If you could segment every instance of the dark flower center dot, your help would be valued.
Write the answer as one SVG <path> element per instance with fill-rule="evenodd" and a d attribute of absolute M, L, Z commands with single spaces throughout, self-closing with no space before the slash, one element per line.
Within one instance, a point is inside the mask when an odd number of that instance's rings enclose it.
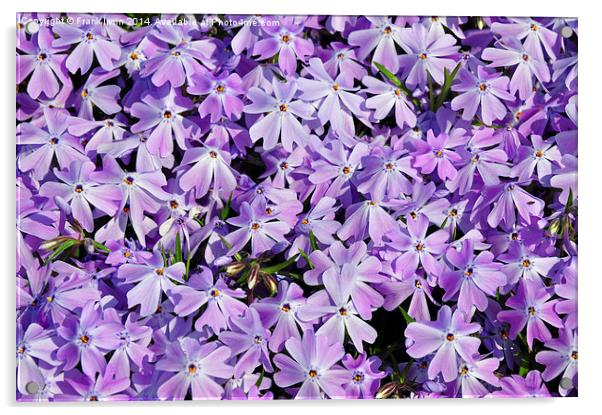
<path fill-rule="evenodd" d="M 338 311 L 341 316 L 347 316 L 348 312 L 348 311 L 345 307 L 341 307 Z"/>
<path fill-rule="evenodd" d="M 537 152 L 536 150 L 535 156 L 539 158 L 545 157 L 544 156 L 544 152 L 542 150 L 538 150 Z"/>
<path fill-rule="evenodd" d="M 420 280 L 416 279 L 415 282 L 415 284 L 414 284 L 416 288 L 420 288 L 418 289 L 422 288 L 422 284 Z"/>
<path fill-rule="evenodd" d="M 283 170 L 289 169 L 288 168 L 289 166 L 287 162 L 283 162 L 280 164 L 280 168 Z"/>
<path fill-rule="evenodd" d="M 285 34 L 281 36 L 281 38 L 282 42 L 287 43 L 290 41 L 290 36 L 287 34 Z"/>
<path fill-rule="evenodd" d="M 463 366 L 460 370 L 460 374 L 463 375 L 467 375 L 469 373 L 469 369 L 465 366 Z"/>
<path fill-rule="evenodd" d="M 394 164 L 390 162 L 389 162 L 385 164 L 385 169 L 388 171 L 392 171 L 394 167 Z"/>
<path fill-rule="evenodd" d="M 130 258 L 132 256 L 132 252 L 128 249 L 124 251 L 123 256 L 126 258 Z"/>
<path fill-rule="evenodd" d="M 342 170 L 342 171 L 344 175 L 348 175 L 351 171 L 351 168 L 347 166 L 344 166 Z"/>
<path fill-rule="evenodd" d="M 500 337 L 505 340 L 508 339 L 509 335 L 508 337 L 508 332 L 506 330 L 502 329 L 501 331 L 500 329 Z"/>
<path fill-rule="evenodd" d="M 465 276 L 470 277 L 473 275 L 473 269 L 471 268 L 467 268 L 464 273 Z"/>
<path fill-rule="evenodd" d="M 383 30 L 384 34 L 388 35 L 392 33 L 392 28 L 390 26 L 386 26 Z"/>
<path fill-rule="evenodd" d="M 426 60 L 427 58 L 427 54 L 423 52 L 424 53 L 422 53 L 418 56 L 420 60 Z"/>
<path fill-rule="evenodd" d="M 269 215 L 273 213 L 273 212 L 272 208 L 268 207 L 266 207 L 265 212 L 265 213 Z"/>
<path fill-rule="evenodd" d="M 572 351 L 571 356 L 572 359 L 574 360 L 578 360 L 578 351 L 574 350 L 576 351 Z"/>
<path fill-rule="evenodd" d="M 537 25 L 535 24 L 531 24 L 530 26 L 530 30 L 533 31 L 537 31 L 538 29 Z"/>
<path fill-rule="evenodd" d="M 41 53 L 37 56 L 37 60 L 39 61 L 43 61 L 47 58 L 47 54 L 43 53 Z"/>
<path fill-rule="evenodd" d="M 217 152 L 216 152 L 212 150 L 213 151 L 209 151 L 209 154 L 208 152 L 210 158 L 216 159 L 218 156 Z"/>
<path fill-rule="evenodd" d="M 394 91 L 394 94 L 399 97 L 400 95 L 401 97 L 401 90 L 400 88 L 396 88 Z"/>
<path fill-rule="evenodd" d="M 359 383 L 363 382 L 364 378 L 364 374 L 361 372 L 357 371 L 353 373 L 353 381 L 357 383 Z"/>
<path fill-rule="evenodd" d="M 529 259 L 525 259 L 522 261 L 522 265 L 524 268 L 528 268 L 531 264 L 530 260 Z"/>
<path fill-rule="evenodd" d="M 422 243 L 417 243 L 415 247 L 417 251 L 422 251 L 424 248 L 424 244 Z"/>
<path fill-rule="evenodd" d="M 89 92 L 88 90 L 84 88 L 81 93 L 81 97 L 84 98 L 88 97 L 89 96 Z"/>
<path fill-rule="evenodd" d="M 458 214 L 458 210 L 456 208 L 452 208 L 449 212 L 448 216 L 452 217 L 456 217 Z"/>
<path fill-rule="evenodd" d="M 527 310 L 529 315 L 531 316 L 535 316 L 536 315 L 536 311 L 534 307 L 533 306 L 529 306 Z"/>
<path fill-rule="evenodd" d="M 24 354 L 25 352 L 25 347 L 22 345 L 18 347 L 17 352 L 20 354 Z"/>
<path fill-rule="evenodd" d="M 413 211 L 409 213 L 409 214 L 412 219 L 416 219 L 417 215 L 417 213 Z"/>
<path fill-rule="evenodd" d="M 173 51 L 172 54 L 173 56 L 177 57 L 181 56 L 181 52 L 176 50 L 177 51 Z"/>
<path fill-rule="evenodd" d="M 440 149 L 436 151 L 435 154 L 435 155 L 437 158 L 441 158 L 443 155 L 443 151 Z"/>
<path fill-rule="evenodd" d="M 89 397 L 89 401 L 93 402 L 97 402 L 98 401 L 98 397 L 96 395 L 92 395 Z"/>
<path fill-rule="evenodd" d="M 164 274 L 164 268 L 159 268 L 155 270 L 156 275 L 159 276 L 163 276 Z"/>
<path fill-rule="evenodd" d="M 75 191 L 76 193 L 80 193 L 84 190 L 82 185 L 81 184 L 77 184 L 75 187 Z"/>
<path fill-rule="evenodd" d="M 452 333 L 448 333 L 446 336 L 447 341 L 451 341 L 450 342 L 454 340 L 455 338 L 454 334 Z"/>
<path fill-rule="evenodd" d="M 90 339 L 89 338 L 87 335 L 84 335 L 80 336 L 80 341 L 84 344 L 88 344 Z"/>
<path fill-rule="evenodd" d="M 484 83 L 480 83 L 479 86 L 479 90 L 483 92 L 486 91 L 487 87 L 488 86 Z"/>
<path fill-rule="evenodd" d="M 124 183 L 128 185 L 132 185 L 134 182 L 134 178 L 132 176 L 128 176 L 124 179 Z"/>
<path fill-rule="evenodd" d="M 522 60 L 526 62 L 529 60 L 529 55 L 527 54 L 522 54 Z"/>
<path fill-rule="evenodd" d="M 171 111 L 167 110 L 165 112 L 164 110 L 163 117 L 165 119 L 171 119 L 173 116 Z"/>
<path fill-rule="evenodd" d="M 345 58 L 345 54 L 341 52 L 337 54 L 337 58 L 340 60 L 343 60 Z"/>
<path fill-rule="evenodd" d="M 310 378 L 316 378 L 318 375 L 317 371 L 312 369 L 308 371 L 308 374 Z"/>
<path fill-rule="evenodd" d="M 254 343 L 257 344 L 261 344 L 263 341 L 263 337 L 260 335 L 256 335 L 254 338 Z"/>
<path fill-rule="evenodd" d="M 300 222 L 304 225 L 305 225 L 309 224 L 309 220 L 306 218 L 305 218 Z"/>
<path fill-rule="evenodd" d="M 334 83 L 332 86 L 333 91 L 335 91 L 335 92 L 339 90 L 340 89 L 340 85 L 338 83 Z"/>
<path fill-rule="evenodd" d="M 281 307 L 281 311 L 284 311 L 282 312 L 288 313 L 291 309 L 291 307 L 289 303 L 283 303 Z"/>
<path fill-rule="evenodd" d="M 131 52 L 130 55 L 129 54 L 131 60 L 136 60 L 140 57 L 139 56 L 135 51 L 133 52 Z"/>
<path fill-rule="evenodd" d="M 258 230 L 260 228 L 260 224 L 256 222 L 253 222 L 251 225 L 251 229 L 254 230 Z"/>
<path fill-rule="evenodd" d="M 92 33 L 88 32 L 87 34 L 86 32 L 86 39 L 88 40 L 92 40 L 94 39 L 94 35 Z"/>
<path fill-rule="evenodd" d="M 220 84 L 218 86 L 217 84 L 216 91 L 218 93 L 222 93 L 226 90 L 225 89 L 224 85 Z"/>
<path fill-rule="evenodd" d="M 288 109 L 288 105 L 285 103 L 283 103 L 279 105 L 279 110 L 282 112 L 286 112 Z"/>
<path fill-rule="evenodd" d="M 210 293 L 211 297 L 215 298 L 219 296 L 220 295 L 220 291 L 218 289 L 214 288 L 210 291 Z"/>
<path fill-rule="evenodd" d="M 189 374 L 195 374 L 197 371 L 197 366 L 193 364 L 189 364 L 187 369 Z"/>
<path fill-rule="evenodd" d="M 179 203 L 175 200 L 171 200 L 170 203 L 171 210 L 172 209 L 177 209 L 179 207 Z"/>
<path fill-rule="evenodd" d="M 50 144 L 54 144 L 52 145 L 58 144 L 59 140 L 58 138 L 54 137 L 49 140 Z"/>
<path fill-rule="evenodd" d="M 127 214 L 131 211 L 130 210 L 129 206 L 125 206 L 123 209 L 123 211 L 126 215 Z"/>

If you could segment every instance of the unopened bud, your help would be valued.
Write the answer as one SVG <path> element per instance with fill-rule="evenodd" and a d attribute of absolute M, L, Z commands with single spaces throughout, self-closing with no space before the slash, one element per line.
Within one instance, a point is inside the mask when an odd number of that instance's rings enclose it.
<path fill-rule="evenodd" d="M 62 236 L 43 242 L 40 246 L 40 248 L 44 250 L 52 250 L 56 248 L 71 238 L 63 236 Z"/>
<path fill-rule="evenodd" d="M 245 264 L 241 262 L 232 262 L 232 263 L 226 266 L 225 271 L 228 275 L 233 276 L 239 274 L 245 268 Z"/>
<path fill-rule="evenodd" d="M 265 273 L 262 273 L 262 280 L 264 284 L 269 291 L 270 295 L 274 295 L 276 293 L 277 289 L 277 284 L 273 276 L 269 274 Z"/>
<path fill-rule="evenodd" d="M 390 397 L 397 389 L 399 385 L 397 382 L 390 382 L 381 387 L 377 393 L 375 397 L 377 399 L 386 399 Z"/>
<path fill-rule="evenodd" d="M 252 290 L 257 284 L 259 278 L 259 274 L 260 268 L 259 264 L 253 264 L 249 273 L 247 280 L 247 285 L 250 290 Z"/>

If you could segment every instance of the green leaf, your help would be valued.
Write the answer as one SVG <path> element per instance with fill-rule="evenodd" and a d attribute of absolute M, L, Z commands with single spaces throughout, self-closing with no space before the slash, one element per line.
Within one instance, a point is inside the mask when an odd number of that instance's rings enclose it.
<path fill-rule="evenodd" d="M 461 63 L 458 63 L 450 74 L 446 67 L 444 70 L 444 82 L 440 93 L 435 102 L 433 111 L 436 111 L 445 101 L 451 89 L 451 85 L 461 67 Z"/>
<path fill-rule="evenodd" d="M 93 244 L 96 249 L 107 253 L 111 252 L 109 248 L 103 244 L 99 242 L 93 240 Z"/>
<path fill-rule="evenodd" d="M 232 192 L 231 192 L 227 201 L 223 208 L 221 209 L 220 216 L 221 220 L 226 220 L 229 216 L 231 203 L 232 197 Z"/>
<path fill-rule="evenodd" d="M 303 249 L 299 248 L 298 248 L 300 256 L 307 262 L 309 267 L 314 270 L 314 266 L 312 262 L 307 254 Z"/>
<path fill-rule="evenodd" d="M 314 233 L 310 230 L 309 234 L 310 246 L 311 246 L 312 252 L 317 250 L 319 249 L 316 238 Z"/>
<path fill-rule="evenodd" d="M 70 239 L 58 246 L 46 260 L 45 263 L 48 263 L 52 261 L 62 254 L 63 252 L 72 247 L 76 244 L 77 240 Z"/>
<path fill-rule="evenodd" d="M 415 319 L 410 316 L 405 309 L 401 306 L 399 306 L 399 310 L 400 310 L 407 324 L 409 324 L 416 321 L 415 320 Z"/>
<path fill-rule="evenodd" d="M 264 268 L 261 269 L 261 273 L 262 272 L 269 274 L 277 273 L 277 272 L 282 270 L 293 264 L 297 259 L 299 256 L 299 254 L 297 254 L 285 261 L 279 264 Z"/>
<path fill-rule="evenodd" d="M 177 232 L 176 236 L 175 247 L 175 261 L 177 262 L 181 262 L 183 261 L 183 257 L 181 243 L 180 232 Z"/>
<path fill-rule="evenodd" d="M 574 197 L 573 193 L 572 188 L 570 188 L 566 206 L 565 207 L 565 212 L 567 215 L 570 211 L 573 205 L 574 201 Z"/>
<path fill-rule="evenodd" d="M 164 264 L 164 266 L 167 266 L 168 262 L 167 261 L 166 250 L 165 252 L 164 246 L 165 245 L 161 244 L 161 251 Z"/>

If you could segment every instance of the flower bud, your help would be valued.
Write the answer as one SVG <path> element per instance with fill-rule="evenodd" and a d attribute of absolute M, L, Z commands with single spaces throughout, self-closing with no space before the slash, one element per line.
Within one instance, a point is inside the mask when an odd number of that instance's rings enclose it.
<path fill-rule="evenodd" d="M 390 382 L 381 387 L 377 393 L 376 394 L 375 398 L 378 399 L 386 399 L 390 397 L 390 396 L 394 394 L 398 387 L 398 383 L 396 382 Z"/>
<path fill-rule="evenodd" d="M 259 277 L 259 272 L 260 268 L 259 264 L 256 263 L 252 265 L 252 266 L 247 279 L 247 285 L 250 290 L 252 290 L 256 285 L 258 281 Z"/>

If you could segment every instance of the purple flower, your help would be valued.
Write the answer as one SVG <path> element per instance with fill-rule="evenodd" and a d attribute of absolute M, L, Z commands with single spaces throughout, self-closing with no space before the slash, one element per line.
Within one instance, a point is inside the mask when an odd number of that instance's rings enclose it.
<path fill-rule="evenodd" d="M 366 100 L 366 107 L 375 110 L 374 116 L 377 120 L 381 120 L 387 117 L 394 107 L 395 119 L 398 127 L 403 128 L 405 123 L 410 127 L 416 126 L 416 116 L 413 111 L 410 103 L 404 92 L 398 88 L 373 77 L 366 76 L 362 79 L 362 83 L 367 86 L 366 92 L 376 95 Z"/>
<path fill-rule="evenodd" d="M 465 69 L 459 72 L 459 82 L 451 88 L 461 93 L 451 101 L 451 108 L 455 111 L 463 109 L 462 119 L 472 120 L 480 106 L 481 111 L 481 118 L 485 124 L 490 125 L 496 120 L 501 120 L 505 117 L 507 110 L 504 104 L 501 100 L 512 101 L 516 98 L 507 92 L 509 79 L 505 76 L 498 76 L 496 72 L 488 71 L 482 66 L 478 66 L 476 76 L 471 72 Z"/>
<path fill-rule="evenodd" d="M 163 382 L 157 391 L 157 397 L 162 400 L 183 400 L 190 390 L 193 399 L 219 399 L 225 391 L 220 384 L 222 380 L 231 377 L 234 369 L 226 363 L 231 353 L 228 347 L 218 346 L 217 342 L 202 343 L 198 340 L 191 338 L 183 338 L 167 345 L 165 356 L 157 364 L 157 370 L 174 373 L 172 377 Z"/>
<path fill-rule="evenodd" d="M 312 330 L 306 330 L 302 340 L 292 338 L 287 340 L 285 346 L 290 356 L 283 354 L 277 354 L 274 358 L 274 362 L 279 370 L 274 376 L 274 380 L 278 386 L 285 388 L 299 383 L 303 383 L 296 394 L 294 399 L 321 399 L 323 394 L 331 398 L 343 398 L 346 394 L 342 387 L 348 380 L 346 371 L 336 364 L 344 357 L 344 350 L 340 344 L 331 344 L 326 336 L 315 335 Z"/>
<path fill-rule="evenodd" d="M 120 48 L 117 44 L 110 41 L 100 32 L 100 25 L 91 25 L 87 27 L 80 28 L 70 24 L 60 24 L 52 27 L 54 32 L 60 37 L 53 41 L 53 46 L 58 48 L 70 45 L 77 44 L 74 50 L 70 53 L 65 62 L 68 70 L 74 74 L 79 68 L 81 75 L 86 73 L 90 70 L 95 56 L 101 67 L 106 71 L 110 71 L 114 68 L 115 62 L 120 58 L 121 54 Z"/>
<path fill-rule="evenodd" d="M 234 369 L 234 377 L 240 377 L 245 373 L 252 373 L 257 366 L 261 365 L 268 373 L 273 371 L 267 346 L 270 340 L 270 331 L 263 327 L 258 311 L 252 307 L 247 309 L 242 317 L 232 317 L 231 320 L 232 331 L 224 331 L 219 334 L 219 340 L 230 348 L 232 355 L 238 355 L 239 357 Z"/>
<path fill-rule="evenodd" d="M 536 370 L 532 370 L 524 377 L 517 375 L 513 375 L 500 379 L 501 390 L 492 392 L 491 396 L 498 398 L 512 398 L 549 397 L 551 396 L 546 386 L 541 377 L 541 373 Z"/>
<path fill-rule="evenodd" d="M 491 67 L 502 67 L 517 66 L 509 83 L 510 93 L 515 94 L 518 90 L 520 99 L 525 100 L 533 93 L 533 75 L 541 83 L 550 82 L 550 74 L 548 66 L 545 62 L 540 52 L 534 47 L 532 43 L 526 43 L 522 46 L 517 40 L 510 40 L 501 43 L 502 48 L 487 48 L 482 53 L 482 59 L 493 62 L 488 65 Z"/>
<path fill-rule="evenodd" d="M 361 398 L 366 399 L 373 399 L 380 385 L 382 379 L 386 376 L 386 372 L 380 370 L 382 362 L 379 358 L 374 356 L 368 357 L 364 352 L 356 357 L 355 360 L 349 353 L 343 358 L 342 362 L 344 366 L 348 371 L 349 375 L 349 381 L 344 387 L 346 391 L 346 398 L 355 399 Z"/>
<path fill-rule="evenodd" d="M 371 28 L 353 31 L 349 36 L 349 43 L 350 45 L 359 47 L 358 56 L 359 60 L 365 60 L 370 53 L 375 50 L 372 61 L 383 65 L 393 73 L 397 73 L 399 68 L 399 61 L 395 45 L 396 44 L 404 48 L 405 45 L 401 35 L 405 29 L 391 22 L 387 17 L 381 16 L 371 16 L 366 18 L 371 24 Z"/>
<path fill-rule="evenodd" d="M 513 310 L 501 310 L 498 314 L 499 320 L 510 324 L 510 337 L 516 338 L 517 334 L 522 331 L 525 326 L 527 327 L 526 340 L 529 347 L 532 348 L 534 339 L 546 342 L 551 339 L 551 333 L 544 323 L 547 323 L 559 329 L 564 326 L 554 309 L 558 300 L 550 300 L 551 296 L 547 289 L 531 282 L 525 281 L 519 284 L 516 294 L 510 297 L 506 302 L 506 306 Z"/>
<path fill-rule="evenodd" d="M 179 262 L 167 267 L 159 253 L 155 253 L 152 258 L 144 260 L 145 264 L 124 264 L 119 267 L 118 273 L 118 277 L 123 279 L 126 284 L 138 283 L 135 287 L 128 291 L 127 295 L 128 303 L 128 307 L 132 308 L 140 304 L 140 314 L 144 317 L 154 313 L 157 309 L 161 300 L 162 293 L 165 293 L 175 286 L 174 282 L 182 283 L 186 269 L 184 263 Z"/>
<path fill-rule="evenodd" d="M 487 296 L 494 296 L 498 288 L 506 284 L 506 276 L 501 272 L 502 264 L 493 261 L 494 255 L 486 250 L 475 256 L 473 250 L 473 242 L 468 239 L 463 242 L 460 250 L 449 248 L 446 254 L 446 259 L 458 270 L 446 270 L 440 275 L 439 285 L 446 291 L 443 300 L 447 301 L 452 298 L 458 293 L 458 309 L 470 316 L 473 305 L 480 311 L 486 311 L 488 304 Z"/>
<path fill-rule="evenodd" d="M 251 205 L 244 201 L 240 208 L 240 216 L 228 219 L 227 222 L 241 229 L 239 229 L 229 234 L 225 239 L 230 245 L 230 252 L 234 253 L 240 250 L 251 240 L 252 256 L 254 257 L 273 248 L 277 243 L 285 241 L 284 235 L 290 231 L 290 227 L 276 216 L 266 212 L 266 203 L 261 203 L 258 199 L 258 202 Z"/>
<path fill-rule="evenodd" d="M 409 339 L 410 345 L 407 350 L 408 354 L 414 358 L 420 358 L 434 352 L 436 352 L 428 368 L 428 376 L 432 380 L 440 372 L 446 382 L 454 380 L 458 373 L 458 367 L 457 356 L 468 362 L 472 362 L 481 342 L 478 338 L 470 336 L 481 328 L 478 324 L 467 322 L 465 314 L 457 309 L 453 314 L 449 306 L 441 306 L 436 321 L 414 322 L 410 323 L 403 334 Z"/>
<path fill-rule="evenodd" d="M 132 126 L 132 132 L 137 133 L 153 129 L 149 136 L 146 144 L 148 149 L 151 154 L 165 157 L 173 152 L 173 142 L 174 138 L 180 148 L 186 149 L 185 139 L 190 133 L 192 128 L 192 124 L 188 119 L 183 117 L 181 113 L 192 108 L 192 102 L 174 89 L 170 89 L 166 95 L 149 93 L 142 98 L 142 102 L 137 102 L 132 105 L 131 112 L 134 117 L 139 118 L 138 122 Z"/>
<path fill-rule="evenodd" d="M 57 346 L 51 331 L 45 329 L 37 323 L 34 323 L 29 325 L 25 331 L 19 328 L 16 349 L 17 371 L 17 388 L 20 393 L 27 394 L 27 384 L 34 382 L 39 385 L 44 383 L 43 375 L 38 366 L 35 359 L 45 362 L 51 365 L 57 365 L 61 363 L 52 356 L 56 350 Z"/>
<path fill-rule="evenodd" d="M 267 36 L 253 45 L 253 55 L 259 55 L 259 59 L 267 59 L 278 54 L 278 63 L 279 67 L 286 75 L 290 75 L 294 74 L 297 68 L 297 59 L 304 61 L 314 53 L 314 46 L 311 40 L 304 38 L 302 34 L 303 27 L 303 23 L 292 16 L 285 16 L 277 20 L 273 19 L 272 22 L 279 22 L 279 24 L 266 24 L 261 27 Z"/>
<path fill-rule="evenodd" d="M 266 93 L 258 88 L 251 88 L 247 95 L 253 102 L 245 107 L 245 112 L 252 114 L 267 114 L 252 125 L 249 131 L 253 143 L 263 137 L 263 148 L 268 151 L 276 146 L 279 138 L 285 150 L 292 151 L 294 142 L 298 145 L 305 145 L 308 134 L 296 117 L 306 120 L 312 119 L 314 109 L 308 104 L 294 99 L 297 89 L 297 84 L 293 80 L 285 83 L 279 82 L 274 78 L 272 85 L 275 97 Z"/>
<path fill-rule="evenodd" d="M 73 389 L 74 394 L 60 394 L 56 396 L 56 401 L 71 401 L 76 400 L 93 402 L 102 401 L 129 400 L 129 396 L 126 391 L 130 385 L 130 378 L 121 376 L 117 377 L 110 370 L 95 374 L 80 373 L 77 369 L 69 372 L 69 376 L 65 379 L 67 384 Z"/>
<path fill-rule="evenodd" d="M 221 195 L 225 198 L 236 188 L 236 179 L 232 168 L 230 167 L 231 157 L 229 153 L 220 149 L 205 146 L 186 149 L 181 165 L 186 165 L 194 163 L 194 165 L 181 175 L 179 183 L 182 190 L 186 191 L 194 189 L 196 198 L 200 198 L 206 195 L 210 189 L 216 194 Z"/>
<path fill-rule="evenodd" d="M 408 85 L 424 87 L 427 83 L 428 74 L 439 84 L 443 84 L 444 78 L 444 70 L 452 71 L 457 62 L 450 58 L 456 55 L 458 48 L 455 44 L 455 40 L 453 36 L 434 29 L 429 30 L 419 24 L 414 24 L 410 29 L 406 29 L 400 33 L 401 45 L 407 54 L 400 57 L 400 66 L 404 72 L 404 76 Z"/>
<path fill-rule="evenodd" d="M 542 376 L 545 381 L 549 381 L 561 375 L 563 379 L 569 379 L 573 382 L 577 374 L 578 364 L 578 351 L 577 342 L 578 336 L 570 330 L 560 329 L 558 339 L 551 339 L 544 344 L 549 350 L 543 350 L 537 353 L 536 358 L 537 362 L 546 366 Z M 566 388 L 561 382 L 559 389 L 560 394 L 564 396 L 569 392 L 572 387 Z"/>
<path fill-rule="evenodd" d="M 411 193 L 411 183 L 409 178 L 419 179 L 417 172 L 411 165 L 411 157 L 404 151 L 392 151 L 387 149 L 368 156 L 362 159 L 363 170 L 358 175 L 358 190 L 365 194 L 369 194 L 376 199 L 381 200 L 386 197 L 391 198 L 396 198 L 403 194 Z"/>
<path fill-rule="evenodd" d="M 455 129 L 449 135 L 443 132 L 436 136 L 430 129 L 427 133 L 426 142 L 416 141 L 415 146 L 418 154 L 415 157 L 414 166 L 420 168 L 422 174 L 430 174 L 437 168 L 437 176 L 443 181 L 452 180 L 456 177 L 457 171 L 453 165 L 461 160 L 461 156 L 453 150 L 469 141 L 463 129 Z"/>
<path fill-rule="evenodd" d="M 202 118 L 210 114 L 212 122 L 217 122 L 224 114 L 230 119 L 239 118 L 243 108 L 243 102 L 238 96 L 244 94 L 241 77 L 235 73 L 231 74 L 223 73 L 217 77 L 211 74 L 208 74 L 203 76 L 193 77 L 194 84 L 187 89 L 188 93 L 195 95 L 207 95 L 199 106 L 199 113 Z"/>
<path fill-rule="evenodd" d="M 526 182 L 530 180 L 533 173 L 537 168 L 537 176 L 540 181 L 548 176 L 552 174 L 553 166 L 561 163 L 561 153 L 552 141 L 544 142 L 541 136 L 533 134 L 530 136 L 532 146 L 521 146 L 518 150 L 518 159 L 523 160 L 514 166 L 511 172 L 512 176 L 517 177 L 519 181 Z"/>

